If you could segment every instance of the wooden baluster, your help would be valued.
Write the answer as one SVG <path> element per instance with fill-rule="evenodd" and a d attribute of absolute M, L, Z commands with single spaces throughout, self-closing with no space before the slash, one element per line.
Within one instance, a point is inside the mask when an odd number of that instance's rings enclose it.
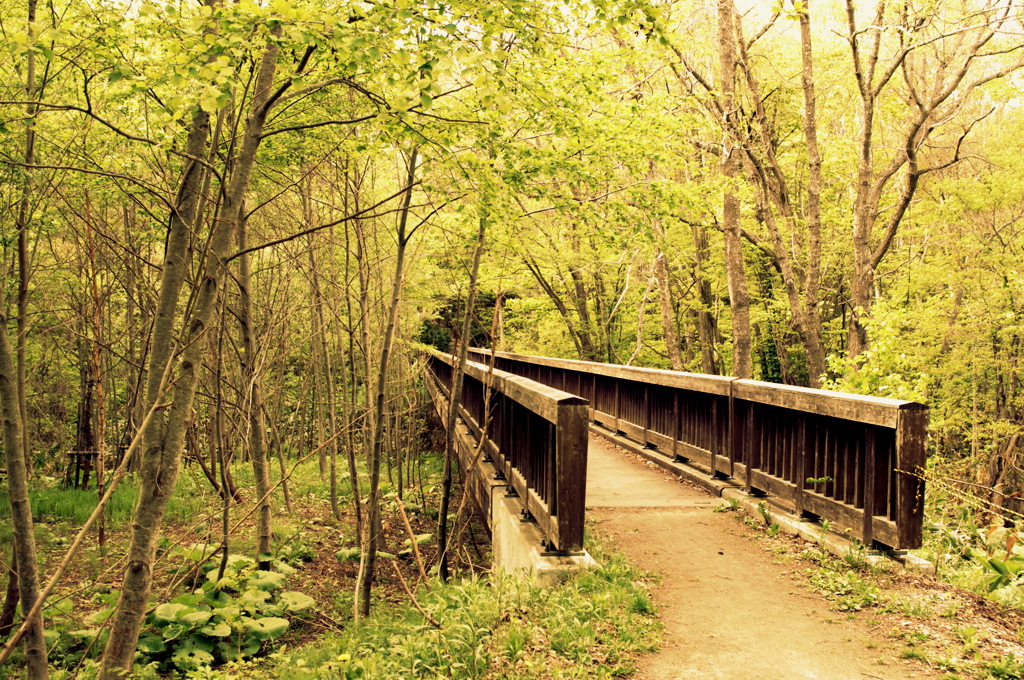
<path fill-rule="evenodd" d="M 642 443 L 644 447 L 650 447 L 649 432 L 651 423 L 650 398 L 650 386 L 644 383 L 643 388 L 643 417 L 642 421 L 643 427 L 643 441 Z"/>
<path fill-rule="evenodd" d="M 863 495 L 863 523 L 861 531 L 861 540 L 869 549 L 873 543 L 873 519 L 875 512 L 875 473 L 876 451 L 875 432 L 874 427 L 866 427 L 864 442 Z"/>
<path fill-rule="evenodd" d="M 680 395 L 679 390 L 673 390 L 673 399 L 672 422 L 669 429 L 672 437 L 672 448 L 673 460 L 677 461 L 686 460 L 679 453 L 679 439 L 681 436 L 680 409 L 679 405 Z"/>
<path fill-rule="evenodd" d="M 745 488 L 749 493 L 749 485 L 750 481 L 749 472 L 749 461 L 743 456 L 741 429 L 737 403 L 730 388 L 728 399 L 727 433 L 729 446 L 729 454 L 733 465 L 737 462 L 742 462 L 745 466 L 747 470 L 745 477 Z"/>
<path fill-rule="evenodd" d="M 746 463 L 745 485 L 745 492 L 751 494 L 753 489 L 752 480 L 752 473 L 759 461 L 755 459 L 756 443 L 753 439 L 754 427 L 754 423 L 753 402 L 747 402 L 746 405 L 742 434 L 743 446 L 743 456 Z"/>
<path fill-rule="evenodd" d="M 616 379 L 614 384 L 615 386 L 614 394 L 615 392 L 613 411 L 612 415 L 614 419 L 615 428 L 616 432 L 620 432 L 619 424 L 621 408 L 620 385 L 621 381 Z"/>
<path fill-rule="evenodd" d="M 797 429 L 797 446 L 795 446 L 794 477 L 795 486 L 794 509 L 797 516 L 801 518 L 804 514 L 804 490 L 807 476 L 807 463 L 808 457 L 813 455 L 813 423 L 809 422 L 812 416 L 805 414 L 800 414 Z"/>

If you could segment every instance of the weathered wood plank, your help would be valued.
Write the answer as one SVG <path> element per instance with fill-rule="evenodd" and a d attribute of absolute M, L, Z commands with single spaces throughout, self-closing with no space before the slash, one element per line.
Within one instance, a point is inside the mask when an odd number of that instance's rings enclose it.
<path fill-rule="evenodd" d="M 552 423 L 557 420 L 557 409 L 559 404 L 583 404 L 587 401 L 579 397 L 532 380 L 496 369 L 492 371 L 485 365 L 471 361 L 466 364 L 466 374 L 497 391 L 501 392 Z M 456 365 L 455 358 L 445 354 L 438 353 L 436 357 L 452 366 Z"/>
<path fill-rule="evenodd" d="M 913 405 L 920 406 L 913 402 L 835 392 L 748 380 L 736 380 L 731 384 L 733 398 L 747 401 L 847 420 L 892 428 L 896 426 L 899 410 Z"/>
<path fill-rule="evenodd" d="M 554 507 L 557 519 L 558 533 L 555 542 L 557 549 L 565 551 L 577 551 L 582 549 L 585 514 L 587 457 L 589 425 L 586 405 L 562 405 L 556 427 L 555 459 L 557 466 L 556 493 Z"/>
<path fill-rule="evenodd" d="M 678 372 L 668 370 L 626 366 L 611 364 L 525 355 L 503 352 L 494 352 L 497 356 L 507 360 L 557 368 L 564 370 L 577 371 L 585 374 L 598 375 L 713 394 L 727 396 L 729 392 L 729 385 L 735 378 Z M 489 356 L 491 351 L 471 348 L 470 352 L 479 357 Z"/>
<path fill-rule="evenodd" d="M 897 486 L 896 490 L 897 494 L 896 524 L 899 530 L 897 547 L 915 548 L 921 546 L 924 505 L 924 481 L 928 412 L 922 407 L 915 409 L 905 409 L 900 411 L 900 418 L 896 427 L 895 462 Z"/>
<path fill-rule="evenodd" d="M 753 381 L 497 352 L 501 366 L 564 387 L 586 390 L 592 399 L 588 414 L 593 420 L 676 458 L 690 458 L 715 473 L 739 477 L 748 490 L 761 489 L 791 503 L 796 511 L 821 515 L 866 542 L 876 540 L 900 549 L 920 545 L 926 408 L 913 402 L 838 393 Z M 807 477 L 828 478 L 808 485 Z"/>

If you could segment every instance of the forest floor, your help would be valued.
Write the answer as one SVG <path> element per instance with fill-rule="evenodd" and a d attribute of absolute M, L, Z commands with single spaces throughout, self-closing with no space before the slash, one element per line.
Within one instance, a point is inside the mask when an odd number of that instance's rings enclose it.
<path fill-rule="evenodd" d="M 745 517 L 718 499 L 675 479 L 639 457 L 595 437 L 590 444 L 587 507 L 595 529 L 638 566 L 661 577 L 653 597 L 665 628 L 661 650 L 642 659 L 637 680 L 667 680 L 812 678 L 826 680 L 925 678 L 1024 678 L 1024 648 L 1021 644 L 1021 614 L 931 578 L 909 573 L 896 563 L 870 569 L 854 554 L 844 560 L 825 554 L 821 547 L 782 535 L 771 536 L 759 518 Z"/>

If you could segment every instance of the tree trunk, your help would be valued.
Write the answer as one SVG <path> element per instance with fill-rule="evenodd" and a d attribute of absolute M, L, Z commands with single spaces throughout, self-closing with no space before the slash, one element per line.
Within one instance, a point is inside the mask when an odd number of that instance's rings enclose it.
<path fill-rule="evenodd" d="M 254 95 L 233 171 L 225 191 L 221 219 L 215 221 L 211 232 L 207 258 L 182 351 L 179 369 L 172 387 L 166 421 L 148 427 L 144 435 L 145 448 L 140 476 L 139 500 L 135 509 L 125 577 L 99 675 L 100 680 L 118 680 L 130 669 L 147 606 L 157 541 L 167 503 L 177 481 L 187 424 L 190 419 L 207 332 L 211 328 L 231 246 L 270 104 L 271 87 L 280 49 L 276 43 L 269 43 L 259 63 L 254 85 Z M 185 273 L 182 269 L 175 281 L 164 276 L 162 285 L 179 290 Z M 281 25 L 275 23 L 271 33 L 280 33 Z M 152 394 L 154 402 L 159 390 Z"/>
<path fill-rule="evenodd" d="M 674 371 L 685 371 L 685 366 L 682 359 L 677 332 L 675 314 L 670 285 L 670 273 L 665 253 L 658 247 L 655 258 L 654 267 L 658 287 L 660 312 L 667 353 Z"/>
<path fill-rule="evenodd" d="M 740 162 L 736 155 L 740 153 L 731 137 L 729 127 L 736 124 L 736 115 L 734 102 L 736 57 L 734 21 L 735 11 L 733 0 L 718 0 L 719 56 L 721 75 L 722 106 L 724 111 L 726 130 L 723 136 L 724 149 L 722 154 L 721 171 L 725 180 L 725 189 L 723 193 L 723 233 L 725 248 L 726 277 L 729 291 L 733 330 L 733 374 L 740 378 L 750 378 L 752 374 L 750 315 L 750 303 L 744 265 L 740 231 L 740 203 L 735 191 L 735 183 L 739 173 Z"/>
<path fill-rule="evenodd" d="M 811 384 L 818 385 L 825 370 L 825 356 L 820 305 L 821 257 L 821 176 L 822 160 L 818 144 L 812 44 L 810 26 L 809 0 L 805 0 L 804 8 L 799 17 L 801 38 L 802 86 L 804 97 L 804 108 L 803 123 L 808 167 L 806 216 L 807 240 L 807 261 L 804 279 L 804 304 L 812 337 L 807 346 L 811 355 L 808 359 Z"/>
<path fill-rule="evenodd" d="M 7 487 L 12 516 L 16 564 L 23 611 L 28 611 L 35 603 L 39 590 L 39 581 L 33 523 L 29 501 L 27 468 L 24 456 L 22 419 L 20 414 L 17 375 L 12 348 L 7 330 L 8 316 L 4 305 L 0 305 L 0 415 L 3 421 L 3 438 L 7 469 Z M 26 667 L 28 680 L 43 680 L 48 677 L 48 665 L 41 612 L 32 618 L 30 627 L 24 636 Z"/>
<path fill-rule="evenodd" d="M 14 620 L 20 597 L 20 591 L 18 579 L 18 572 L 15 563 L 18 552 L 15 542 L 12 540 L 11 558 L 7 570 L 7 585 L 3 605 L 0 611 L 0 640 L 6 640 L 14 624 Z"/>
<path fill-rule="evenodd" d="M 249 256 L 245 251 L 248 246 L 246 223 L 243 205 L 238 224 L 239 269 L 238 283 L 241 301 L 239 321 L 242 338 L 242 358 L 245 389 L 245 404 L 249 422 L 249 449 L 257 496 L 257 559 L 262 569 L 269 569 L 272 537 L 271 485 L 265 438 L 266 428 L 260 386 L 260 372 L 256 364 L 257 360 L 252 298 L 252 283 Z"/>
<path fill-rule="evenodd" d="M 87 242 L 92 300 L 92 330 L 91 357 L 92 377 L 95 387 L 97 426 L 95 441 L 96 461 L 95 473 L 98 498 L 102 499 L 105 491 L 104 484 L 106 445 L 106 409 L 101 362 L 101 347 L 103 343 L 101 318 L 102 306 L 98 280 L 99 276 L 96 261 L 96 248 L 93 237 L 91 223 L 91 212 L 88 193 L 86 193 L 86 214 L 85 227 Z M 97 536 L 101 553 L 105 555 L 105 518 L 102 513 L 97 520 Z"/>
<path fill-rule="evenodd" d="M 369 504 L 356 586 L 355 620 L 370 616 L 370 601 L 379 536 L 380 514 L 380 467 L 384 432 L 388 367 L 397 324 L 404 275 L 405 257 L 408 240 L 406 232 L 418 156 L 418 149 L 414 147 L 409 157 L 408 174 L 402 209 L 400 213 L 396 244 L 396 260 L 386 327 L 380 355 L 375 391 L 373 441 L 369 465 Z"/>
<path fill-rule="evenodd" d="M 477 291 L 480 263 L 485 242 L 488 219 L 486 215 L 480 215 L 479 228 L 471 268 L 465 308 L 458 348 L 458 364 L 454 369 L 447 418 L 446 439 L 444 467 L 437 531 L 439 562 L 439 576 L 446 581 L 449 575 L 448 558 L 448 522 L 449 506 L 452 482 L 452 470 L 456 454 L 456 421 L 462 392 L 463 376 L 468 354 L 468 341 Z"/>

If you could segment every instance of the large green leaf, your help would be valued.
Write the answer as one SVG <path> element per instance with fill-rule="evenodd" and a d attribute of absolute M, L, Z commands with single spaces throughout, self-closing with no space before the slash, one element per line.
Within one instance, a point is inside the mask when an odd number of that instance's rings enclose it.
<path fill-rule="evenodd" d="M 280 604 L 284 606 L 285 610 L 289 612 L 300 612 L 315 606 L 315 600 L 311 597 L 303 593 L 295 591 L 289 591 L 281 594 L 279 600 Z"/>
<path fill-rule="evenodd" d="M 248 587 L 253 587 L 266 591 L 273 590 L 282 586 L 285 579 L 285 575 L 277 572 L 258 570 L 254 578 L 250 578 L 247 583 Z"/>
<path fill-rule="evenodd" d="M 255 588 L 250 588 L 238 597 L 238 601 L 242 608 L 251 613 L 256 613 L 261 611 L 271 596 L 269 592 L 263 590 L 259 590 Z"/>
<path fill-rule="evenodd" d="M 179 623 L 171 623 L 160 629 L 164 639 L 169 641 L 177 639 L 183 636 L 189 629 L 185 626 Z"/>
<path fill-rule="evenodd" d="M 360 549 L 353 547 L 346 547 L 336 552 L 336 558 L 340 561 L 347 561 L 357 559 L 360 557 Z"/>
<path fill-rule="evenodd" d="M 425 533 L 423 534 L 419 534 L 415 536 L 415 540 L 417 545 L 422 545 L 429 542 L 433 539 L 433 533 Z M 411 544 L 410 539 L 406 539 L 403 541 L 404 545 L 410 546 Z"/>
<path fill-rule="evenodd" d="M 208 651 L 191 646 L 184 646 L 173 653 L 172 658 L 174 664 L 181 669 L 191 669 L 211 665 L 214 661 L 214 656 Z"/>
<path fill-rule="evenodd" d="M 191 613 L 185 614 L 179 617 L 179 621 L 182 623 L 193 627 L 205 624 L 208 622 L 213 615 L 210 611 L 196 611 Z"/>
<path fill-rule="evenodd" d="M 255 560 L 247 556 L 241 555 L 233 555 L 228 555 L 227 564 L 228 567 L 234 569 L 239 569 L 246 566 L 252 566 L 256 564 Z"/>
<path fill-rule="evenodd" d="M 230 626 L 226 623 L 221 621 L 204 627 L 200 629 L 199 633 L 212 637 L 226 637 L 230 635 L 232 631 Z"/>
<path fill-rule="evenodd" d="M 155 636 L 141 637 L 137 645 L 137 649 L 142 652 L 148 654 L 158 654 L 164 652 L 166 649 L 166 644 L 162 638 Z"/>
<path fill-rule="evenodd" d="M 244 624 L 253 636 L 260 640 L 272 639 L 281 635 L 288 629 L 289 623 L 287 619 L 272 617 L 265 617 L 257 619 L 244 619 Z"/>
<path fill-rule="evenodd" d="M 195 608 L 179 603 L 164 603 L 155 608 L 153 615 L 158 621 L 167 622 L 175 621 L 181 616 L 185 614 L 195 612 Z"/>

